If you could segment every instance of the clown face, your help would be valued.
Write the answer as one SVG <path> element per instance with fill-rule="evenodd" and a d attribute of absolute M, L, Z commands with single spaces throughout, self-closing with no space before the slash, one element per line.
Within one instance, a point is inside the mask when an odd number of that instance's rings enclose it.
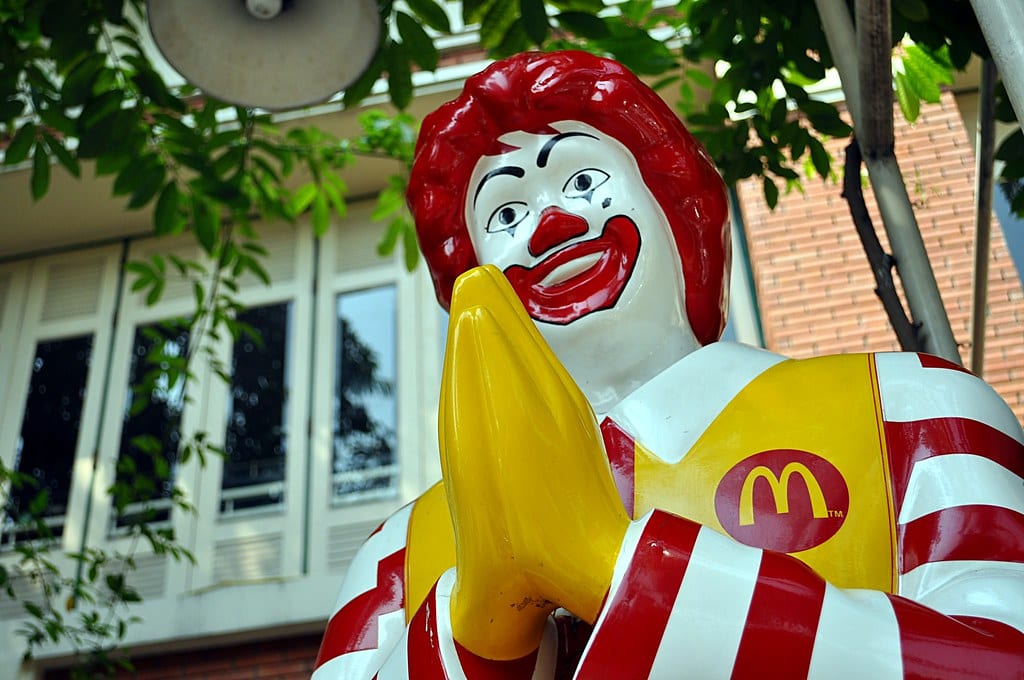
<path fill-rule="evenodd" d="M 588 125 L 570 120 L 551 125 L 557 134 L 509 133 L 500 139 L 510 150 L 500 155 L 482 158 L 475 168 L 467 194 L 466 217 L 478 262 L 501 268 L 549 344 L 583 388 L 602 389 L 601 382 L 618 382 L 607 376 L 598 376 L 594 361 L 629 366 L 639 382 L 699 346 L 685 317 L 685 288 L 681 266 L 664 213 L 644 183 L 633 155 L 620 142 Z"/>

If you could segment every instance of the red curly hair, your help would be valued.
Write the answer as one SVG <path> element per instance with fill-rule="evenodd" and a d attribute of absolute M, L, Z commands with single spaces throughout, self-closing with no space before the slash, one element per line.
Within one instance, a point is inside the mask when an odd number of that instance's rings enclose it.
<path fill-rule="evenodd" d="M 433 278 L 437 299 L 448 310 L 455 278 L 478 264 L 464 217 L 471 174 L 481 157 L 500 154 L 505 147 L 498 139 L 508 132 L 555 133 L 550 124 L 567 120 L 581 121 L 618 140 L 636 156 L 642 177 L 666 215 L 681 259 L 686 291 L 686 313 L 697 340 L 703 344 L 718 340 L 725 325 L 728 276 L 731 254 L 728 223 L 728 202 L 725 187 L 709 156 L 660 97 L 618 62 L 581 52 L 567 51 L 548 53 L 522 53 L 494 63 L 468 80 L 461 95 L 423 119 L 406 199 L 415 221 L 420 245 Z"/>

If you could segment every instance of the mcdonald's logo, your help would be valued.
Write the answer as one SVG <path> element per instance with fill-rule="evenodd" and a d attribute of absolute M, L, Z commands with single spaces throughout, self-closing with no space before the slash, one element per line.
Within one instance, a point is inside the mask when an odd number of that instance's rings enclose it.
<path fill-rule="evenodd" d="M 739 526 L 747 526 L 754 523 L 753 502 L 753 492 L 756 481 L 762 478 L 769 483 L 777 514 L 789 513 L 789 488 L 788 483 L 791 475 L 798 474 L 802 479 L 807 489 L 813 517 L 819 519 L 828 517 L 828 511 L 821 486 L 805 464 L 791 461 L 784 467 L 780 476 L 776 477 L 774 471 L 763 465 L 759 465 L 749 472 L 744 480 L 739 503 Z"/>
<path fill-rule="evenodd" d="M 849 510 L 849 492 L 845 481 L 834 465 L 827 460 L 810 452 L 792 449 L 778 449 L 758 453 L 739 462 L 725 474 L 716 491 L 714 508 L 723 527 L 734 539 L 746 544 L 791 553 L 809 549 L 828 540 L 842 527 Z"/>

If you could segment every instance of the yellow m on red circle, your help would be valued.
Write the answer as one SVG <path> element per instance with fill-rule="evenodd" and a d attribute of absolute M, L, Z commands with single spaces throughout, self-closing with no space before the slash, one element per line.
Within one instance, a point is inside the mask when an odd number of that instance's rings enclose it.
<path fill-rule="evenodd" d="M 758 479 L 763 478 L 768 482 L 774 501 L 777 514 L 789 514 L 789 497 L 788 486 L 790 478 L 793 474 L 798 474 L 803 480 L 807 489 L 814 518 L 828 518 L 828 510 L 820 484 L 805 464 L 797 462 L 790 462 L 784 466 L 781 475 L 777 476 L 771 469 L 763 465 L 755 466 L 746 476 L 741 490 L 739 502 L 739 526 L 748 526 L 754 524 L 753 493 L 755 484 Z"/>

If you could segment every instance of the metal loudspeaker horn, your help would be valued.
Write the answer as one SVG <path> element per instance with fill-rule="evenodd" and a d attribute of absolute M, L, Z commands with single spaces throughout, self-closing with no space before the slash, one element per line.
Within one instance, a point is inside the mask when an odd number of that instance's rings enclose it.
<path fill-rule="evenodd" d="M 231 103 L 274 110 L 294 108 L 322 101 L 354 82 L 368 66 L 377 49 L 381 24 L 375 0 L 147 0 L 149 26 L 157 46 L 168 61 L 184 78 L 212 96 Z"/>

